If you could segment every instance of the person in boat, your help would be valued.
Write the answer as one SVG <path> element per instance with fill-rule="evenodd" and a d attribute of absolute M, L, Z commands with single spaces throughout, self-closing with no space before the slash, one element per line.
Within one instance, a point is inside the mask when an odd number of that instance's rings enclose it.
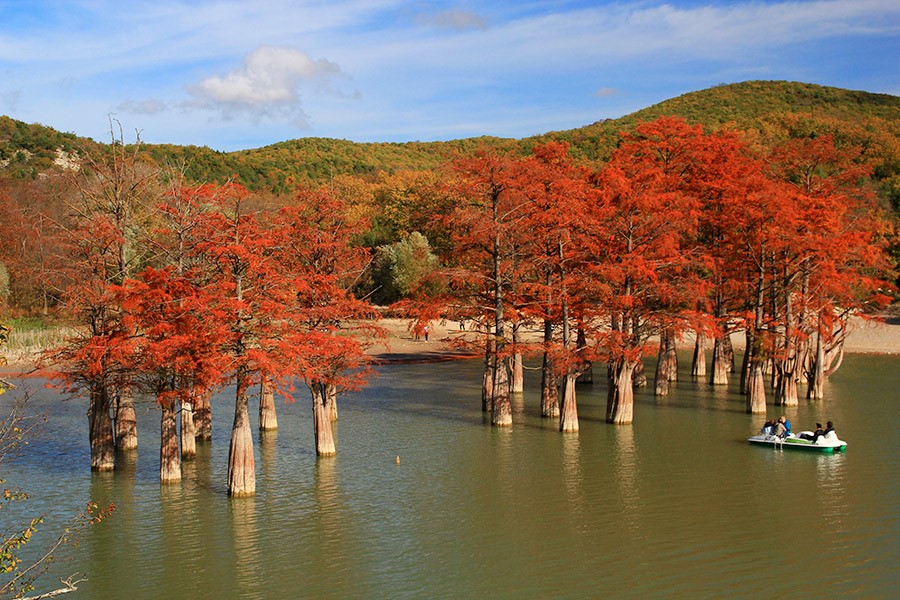
<path fill-rule="evenodd" d="M 775 419 L 768 419 L 764 424 L 761 429 L 760 433 L 764 435 L 771 435 L 775 424 Z"/>
<path fill-rule="evenodd" d="M 818 438 L 824 435 L 821 423 L 816 423 L 816 428 L 813 434 L 803 433 L 800 435 L 801 439 L 809 440 L 815 443 Z"/>
<path fill-rule="evenodd" d="M 790 421 L 785 417 L 787 416 L 781 416 L 780 419 L 784 426 L 786 431 L 785 437 L 791 435 L 791 425 Z"/>
<path fill-rule="evenodd" d="M 785 417 L 780 417 L 776 422 L 771 433 L 776 437 L 784 439 L 788 435 L 788 431 L 785 425 Z"/>
<path fill-rule="evenodd" d="M 826 428 L 823 433 L 824 436 L 828 436 L 829 434 L 834 433 L 834 429 L 833 424 L 831 421 L 827 421 L 826 426 Z M 836 433 L 835 436 L 836 438 Z"/>

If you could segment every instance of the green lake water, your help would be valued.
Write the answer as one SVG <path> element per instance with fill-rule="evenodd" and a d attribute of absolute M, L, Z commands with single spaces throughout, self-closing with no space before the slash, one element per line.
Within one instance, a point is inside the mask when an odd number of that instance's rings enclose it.
<path fill-rule="evenodd" d="M 604 423 L 605 383 L 579 388 L 580 433 L 563 435 L 539 416 L 537 371 L 528 371 L 525 396 L 514 400 L 514 427 L 500 430 L 487 426 L 480 410 L 480 361 L 385 366 L 365 390 L 339 397 L 338 457 L 318 460 L 314 452 L 310 402 L 306 388 L 297 391 L 298 402 L 278 406 L 279 431 L 256 438 L 257 496 L 233 501 L 225 494 L 226 462 L 233 406 L 232 389 L 214 398 L 214 437 L 184 469 L 183 483 L 162 487 L 158 482 L 159 413 L 148 403 L 138 407 L 140 449 L 113 474 L 90 473 L 84 401 L 64 400 L 37 380 L 19 382 L 34 391 L 28 412 L 46 412 L 50 419 L 20 455 L 0 475 L 29 492 L 31 499 L 2 514 L 1 530 L 26 514 L 46 514 L 45 536 L 90 499 L 118 506 L 112 518 L 88 530 L 43 579 L 38 591 L 50 590 L 60 574 L 87 573 L 74 599 L 231 598 L 748 598 L 795 593 L 826 598 L 897 598 L 900 500 L 900 437 L 897 425 L 900 357 L 851 355 L 827 386 L 827 399 L 771 412 L 788 415 L 796 431 L 830 419 L 849 446 L 845 454 L 822 455 L 757 448 L 745 442 L 765 419 L 744 413 L 744 401 L 736 392 L 689 381 L 685 373 L 670 397 L 656 399 L 649 390 L 637 393 L 634 425 L 615 427 Z M 7 409 L 12 393 L 0 397 L 0 407 Z"/>

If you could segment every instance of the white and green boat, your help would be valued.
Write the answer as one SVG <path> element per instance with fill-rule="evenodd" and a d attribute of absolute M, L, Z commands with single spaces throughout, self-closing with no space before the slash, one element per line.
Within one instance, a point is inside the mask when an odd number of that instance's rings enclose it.
<path fill-rule="evenodd" d="M 813 432 L 805 431 L 797 435 L 791 434 L 784 438 L 769 434 L 758 434 L 748 439 L 751 444 L 772 446 L 776 450 L 782 449 L 799 450 L 810 452 L 828 453 L 845 452 L 847 446 L 847 442 L 840 440 L 834 431 L 818 438 L 815 443 L 802 437 L 805 433 L 812 438 Z"/>

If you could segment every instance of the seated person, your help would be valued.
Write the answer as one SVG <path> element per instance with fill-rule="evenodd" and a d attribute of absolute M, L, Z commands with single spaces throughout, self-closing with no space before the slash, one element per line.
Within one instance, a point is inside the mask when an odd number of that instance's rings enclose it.
<path fill-rule="evenodd" d="M 764 435 L 768 435 L 772 434 L 773 428 L 774 428 L 775 420 L 773 419 L 768 419 L 764 424 L 760 432 L 760 433 Z"/>
<path fill-rule="evenodd" d="M 782 423 L 783 423 L 786 430 L 786 436 L 790 436 L 791 434 L 791 424 L 789 420 L 784 416 L 782 416 L 781 419 Z"/>
<path fill-rule="evenodd" d="M 813 443 L 816 443 L 817 440 L 824 435 L 821 423 L 816 423 L 816 429 L 812 435 L 808 434 L 801 434 L 801 438 L 809 440 Z"/>
<path fill-rule="evenodd" d="M 834 429 L 833 424 L 830 420 L 826 423 L 826 427 L 823 433 L 824 439 L 837 439 L 836 431 L 835 433 Z"/>
<path fill-rule="evenodd" d="M 784 424 L 784 419 L 782 416 L 774 425 L 772 433 L 777 437 L 781 438 L 785 438 L 788 434 L 787 430 Z"/>

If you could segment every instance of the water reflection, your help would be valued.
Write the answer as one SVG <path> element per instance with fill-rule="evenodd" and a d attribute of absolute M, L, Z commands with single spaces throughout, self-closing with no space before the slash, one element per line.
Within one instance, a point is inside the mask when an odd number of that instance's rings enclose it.
<path fill-rule="evenodd" d="M 230 504 L 231 514 L 231 525 L 235 564 L 236 582 L 236 596 L 242 598 L 263 598 L 262 588 L 263 580 L 261 570 L 256 507 L 256 497 L 232 499 Z"/>
<path fill-rule="evenodd" d="M 562 463 L 566 496 L 570 512 L 579 519 L 585 508 L 584 481 L 580 439 L 577 433 L 562 434 Z"/>
<path fill-rule="evenodd" d="M 634 531 L 640 528 L 640 521 L 642 516 L 640 498 L 637 482 L 639 469 L 633 426 L 627 425 L 615 427 L 614 435 L 615 449 L 613 454 L 614 472 L 619 491 L 619 499 L 625 521 L 630 529 Z"/>

